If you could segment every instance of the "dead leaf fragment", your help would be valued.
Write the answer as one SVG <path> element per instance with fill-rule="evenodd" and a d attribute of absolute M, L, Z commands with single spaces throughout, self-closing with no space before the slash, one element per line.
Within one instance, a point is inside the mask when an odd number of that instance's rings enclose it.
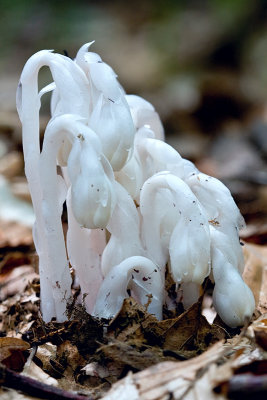
<path fill-rule="evenodd" d="M 0 274 L 0 285 L 1 293 L 0 300 L 2 301 L 9 297 L 18 293 L 23 293 L 25 290 L 29 282 L 33 282 L 32 281 L 39 276 L 34 272 L 34 268 L 30 265 L 24 265 L 11 269 L 5 273 Z"/>
<path fill-rule="evenodd" d="M 257 310 L 263 313 L 267 312 L 267 246 L 262 246 L 250 244 L 247 243 L 244 247 L 245 263 L 245 267 L 243 275 L 245 281 L 251 289 L 253 293 L 255 298 L 256 306 Z"/>
<path fill-rule="evenodd" d="M 29 246 L 33 244 L 32 233 L 32 229 L 29 227 L 13 221 L 5 221 L 2 219 L 0 219 L 0 248 L 7 247 Z"/>
<path fill-rule="evenodd" d="M 189 309 L 179 316 L 173 319 L 169 319 L 161 321 L 153 321 L 146 323 L 145 330 L 145 337 L 149 339 L 151 342 L 162 343 L 162 348 L 177 351 L 195 349 L 195 354 L 191 353 L 190 356 L 196 355 L 205 350 L 211 344 L 220 339 L 224 338 L 225 332 L 219 327 L 209 324 L 206 319 L 201 313 L 201 309 L 202 299 L 200 299 L 198 303 L 193 304 Z M 192 343 L 199 344 L 196 346 L 192 346 Z"/>
<path fill-rule="evenodd" d="M 0 339 L 0 362 L 4 361 L 4 360 L 12 354 L 12 352 L 17 351 L 24 351 L 30 348 L 30 344 L 26 342 L 21 339 L 19 339 L 11 337 L 3 337 L 1 338 Z"/>
<path fill-rule="evenodd" d="M 25 365 L 24 369 L 22 373 L 25 376 L 27 376 L 33 379 L 35 379 L 46 384 L 54 386 L 58 386 L 58 384 L 57 380 L 53 378 L 46 373 L 39 367 L 33 362 L 32 361 L 29 365 Z"/>
<path fill-rule="evenodd" d="M 30 347 L 29 343 L 26 342 L 21 339 L 10 337 L 4 337 L 0 339 L 0 362 L 10 368 L 16 371 L 21 371 L 26 361 L 24 354 L 23 356 L 23 351 L 28 350 Z"/>
<path fill-rule="evenodd" d="M 139 399 L 146 400 L 153 400 L 178 399 L 182 396 L 189 395 L 190 390 L 195 390 L 195 384 L 197 381 L 197 373 L 204 367 L 211 364 L 220 358 L 223 354 L 224 350 L 222 342 L 218 342 L 203 354 L 191 360 L 179 362 L 163 362 L 135 374 L 130 373 L 127 377 L 116 383 L 102 400 L 110 400 L 119 399 L 135 400 Z M 206 371 L 203 370 L 202 377 Z M 192 397 L 192 399 L 197 399 L 197 397 Z M 185 397 L 188 399 L 191 397 Z"/>
<path fill-rule="evenodd" d="M 23 168 L 23 157 L 21 153 L 17 151 L 12 151 L 8 153 L 5 156 L 0 159 L 0 174 L 5 176 L 6 178 L 10 178 L 14 177 L 20 173 L 22 173 L 21 172 Z"/>

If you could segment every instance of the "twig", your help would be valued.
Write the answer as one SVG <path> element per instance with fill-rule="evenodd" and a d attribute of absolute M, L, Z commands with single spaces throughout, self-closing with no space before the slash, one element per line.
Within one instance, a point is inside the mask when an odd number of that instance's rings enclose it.
<path fill-rule="evenodd" d="M 223 382 L 219 385 L 214 388 L 214 393 L 221 393 L 225 395 L 230 399 L 238 400 L 239 399 L 246 400 L 250 399 L 265 400 L 267 391 L 267 378 L 266 374 L 262 375 L 242 374 L 233 376 L 228 382 Z"/>
<path fill-rule="evenodd" d="M 93 400 L 92 397 L 85 396 L 63 390 L 53 386 L 51 386 L 15 372 L 6 367 L 0 363 L 0 386 L 7 388 L 14 389 L 18 391 L 22 392 L 28 395 L 36 397 L 40 399 L 57 400 Z"/>

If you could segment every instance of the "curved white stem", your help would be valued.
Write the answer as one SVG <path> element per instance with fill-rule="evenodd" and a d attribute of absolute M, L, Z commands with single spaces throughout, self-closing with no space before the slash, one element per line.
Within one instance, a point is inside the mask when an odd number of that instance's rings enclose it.
<path fill-rule="evenodd" d="M 54 315 L 58 321 L 66 320 L 66 306 L 71 296 L 71 279 L 68 262 L 66 254 L 65 244 L 61 221 L 62 207 L 66 197 L 66 188 L 62 178 L 57 173 L 57 166 L 56 155 L 66 136 L 69 136 L 72 141 L 76 140 L 82 126 L 83 130 L 89 129 L 80 124 L 77 116 L 69 115 L 64 115 L 57 117 L 49 123 L 46 129 L 42 150 L 39 163 L 39 170 L 41 190 L 41 200 L 42 230 L 39 229 L 39 244 L 36 249 L 40 252 L 39 256 L 40 260 L 40 277 L 41 281 L 50 281 L 52 295 L 50 299 L 54 299 L 54 305 L 55 315 L 50 310 L 46 301 L 47 293 L 43 293 L 41 297 L 42 303 L 43 317 L 45 321 L 49 321 Z M 45 265 L 42 259 L 43 255 L 42 248 L 45 252 Z"/>
<path fill-rule="evenodd" d="M 76 107 L 81 116 L 88 116 L 88 111 L 85 110 L 84 100 L 88 98 L 89 92 L 89 86 L 82 70 L 77 66 L 74 67 L 66 57 L 54 54 L 49 51 L 45 50 L 34 54 L 27 62 L 23 70 L 17 92 L 17 106 L 19 115 L 22 123 L 23 141 L 23 147 L 25 163 L 25 172 L 28 182 L 36 218 L 34 237 L 40 261 L 41 283 L 41 296 L 43 299 L 43 307 L 45 299 L 49 298 L 53 298 L 51 285 L 47 283 L 51 270 L 49 266 L 51 262 L 48 249 L 48 241 L 44 240 L 44 236 L 49 234 L 46 224 L 45 216 L 43 212 L 47 215 L 48 211 L 43 205 L 43 191 L 40 167 L 39 120 L 40 98 L 38 94 L 38 75 L 39 71 L 42 66 L 49 66 L 51 72 L 62 99 L 67 91 L 70 97 L 62 101 L 62 107 L 67 112 L 70 108 L 69 98 L 78 99 Z M 62 315 L 62 310 L 57 310 L 51 306 L 47 311 L 44 307 L 44 318 L 47 321 L 58 314 L 59 321 L 65 318 Z M 62 206 L 56 201 L 55 207 L 59 210 Z M 69 291 L 67 291 L 64 297 L 68 297 Z M 75 69 L 75 77 L 71 76 Z M 57 280 L 52 283 L 57 286 Z M 66 303 L 66 299 L 62 303 Z"/>
<path fill-rule="evenodd" d="M 158 319 L 162 318 L 163 293 L 164 283 L 158 268 L 152 261 L 144 257 L 138 256 L 127 258 L 127 259 L 112 268 L 104 279 L 99 291 L 93 313 L 93 315 L 103 318 L 113 318 L 120 310 L 124 299 L 128 297 L 127 290 L 128 288 L 136 291 L 140 302 L 144 305 L 148 302 L 148 295 L 151 294 L 152 298 L 148 310 L 150 313 L 155 314 Z"/>

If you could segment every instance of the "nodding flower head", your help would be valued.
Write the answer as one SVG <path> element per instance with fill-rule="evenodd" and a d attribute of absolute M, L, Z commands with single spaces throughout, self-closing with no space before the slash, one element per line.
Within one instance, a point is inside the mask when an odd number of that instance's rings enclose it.
<path fill-rule="evenodd" d="M 91 89 L 92 103 L 93 108 L 96 104 L 98 98 L 102 93 L 106 100 L 110 99 L 111 101 L 115 102 L 119 101 L 124 92 L 123 88 L 122 88 L 117 79 L 117 75 L 109 65 L 102 61 L 101 57 L 97 54 L 93 52 L 88 51 L 90 47 L 94 42 L 92 42 L 84 45 L 80 48 L 77 54 L 75 61 L 82 69 L 88 78 Z"/>
<path fill-rule="evenodd" d="M 114 171 L 120 170 L 126 163 L 130 156 L 134 138 L 135 130 L 130 112 L 128 107 L 125 103 L 122 98 L 116 102 L 110 99 L 105 99 L 104 95 L 100 95 L 97 103 L 90 117 L 89 126 L 99 135 L 103 148 L 103 152 L 109 161 Z"/>
<path fill-rule="evenodd" d="M 222 319 L 229 327 L 236 327 L 242 325 L 253 316 L 252 315 L 255 308 L 255 301 L 252 293 L 250 289 L 243 280 L 239 272 L 228 260 L 218 248 L 212 248 L 212 265 L 215 284 L 213 295 L 213 300 L 215 308 Z"/>
<path fill-rule="evenodd" d="M 139 200 L 141 189 L 145 181 L 152 176 L 157 173 L 164 170 L 168 171 L 182 178 L 184 177 L 184 167 L 183 160 L 179 153 L 176 150 L 166 143 L 156 138 L 154 132 L 149 128 L 144 126 L 138 130 L 135 136 L 133 155 L 126 165 L 116 175 L 117 180 L 123 185 L 124 185 L 135 201 L 139 204 Z"/>
<path fill-rule="evenodd" d="M 112 181 L 106 172 L 110 173 L 110 171 L 105 171 L 105 168 L 108 164 L 103 155 L 96 150 L 90 143 L 90 138 L 80 134 L 73 146 L 68 159 L 68 172 L 71 183 L 72 203 L 73 212 L 76 219 L 83 227 L 90 228 L 105 228 L 109 220 L 115 204 L 115 194 Z"/>
<path fill-rule="evenodd" d="M 143 219 L 142 227 L 145 246 L 150 257 L 157 263 L 163 267 L 170 257 L 171 265 L 171 270 L 174 280 L 180 283 L 187 282 L 202 283 L 204 279 L 210 272 L 210 236 L 207 217 L 205 212 L 195 196 L 183 180 L 172 174 L 166 172 L 157 174 L 153 176 L 145 182 L 141 192 L 140 203 L 140 208 Z M 157 216 L 152 223 L 153 215 Z"/>
<path fill-rule="evenodd" d="M 228 188 L 221 182 L 217 179 L 200 172 L 197 173 L 193 172 L 186 180 L 187 183 L 207 212 L 209 220 L 215 220 L 219 223 L 226 221 L 233 223 L 239 230 L 245 225 L 244 220 L 240 213 L 240 212 L 235 203 Z"/>
<path fill-rule="evenodd" d="M 135 129 L 129 107 L 122 88 L 117 79 L 116 75 L 110 66 L 103 62 L 101 58 L 95 53 L 88 52 L 91 42 L 81 47 L 76 58 L 76 63 L 82 68 L 86 75 L 90 84 L 91 90 L 92 103 L 89 121 L 89 125 L 100 137 L 102 144 L 103 152 L 111 164 L 114 170 L 120 170 L 129 158 L 134 139 Z"/>

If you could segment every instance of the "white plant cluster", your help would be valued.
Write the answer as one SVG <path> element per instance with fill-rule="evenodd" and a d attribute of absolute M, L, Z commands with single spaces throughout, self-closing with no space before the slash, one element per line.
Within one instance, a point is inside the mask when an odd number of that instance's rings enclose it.
<path fill-rule="evenodd" d="M 55 317 L 59 322 L 66 319 L 66 306 L 71 297 L 71 278 L 69 262 L 73 268 L 82 293 L 87 311 L 95 316 L 109 318 L 116 315 L 129 292 L 143 304 L 147 304 L 149 294 L 151 298 L 148 310 L 161 320 L 163 303 L 173 306 L 165 291 L 165 273 L 167 263 L 186 309 L 198 299 L 200 286 L 208 275 L 215 281 L 213 300 L 217 311 L 226 324 L 233 327 L 243 324 L 246 318 L 251 318 L 255 305 L 252 293 L 242 278 L 244 262 L 238 233 L 244 221 L 228 189 L 218 180 L 199 172 L 192 163 L 182 158 L 177 151 L 164 142 L 164 134 L 162 124 L 153 106 L 142 98 L 134 95 L 126 95 L 114 72 L 97 54 L 88 51 L 91 42 L 81 47 L 74 60 L 48 50 L 37 52 L 27 62 L 22 73 L 17 94 L 17 106 L 23 129 L 23 144 L 26 172 L 36 217 L 33 233 L 36 249 L 39 256 L 39 268 L 41 284 L 41 307 L 44 321 L 49 321 Z M 51 119 L 46 128 L 42 149 L 40 148 L 39 125 L 39 113 L 42 95 L 52 90 Z M 38 92 L 38 73 L 42 66 L 49 66 L 54 82 Z M 66 200 L 68 215 L 68 230 L 65 242 L 61 219 L 63 204 Z"/>

